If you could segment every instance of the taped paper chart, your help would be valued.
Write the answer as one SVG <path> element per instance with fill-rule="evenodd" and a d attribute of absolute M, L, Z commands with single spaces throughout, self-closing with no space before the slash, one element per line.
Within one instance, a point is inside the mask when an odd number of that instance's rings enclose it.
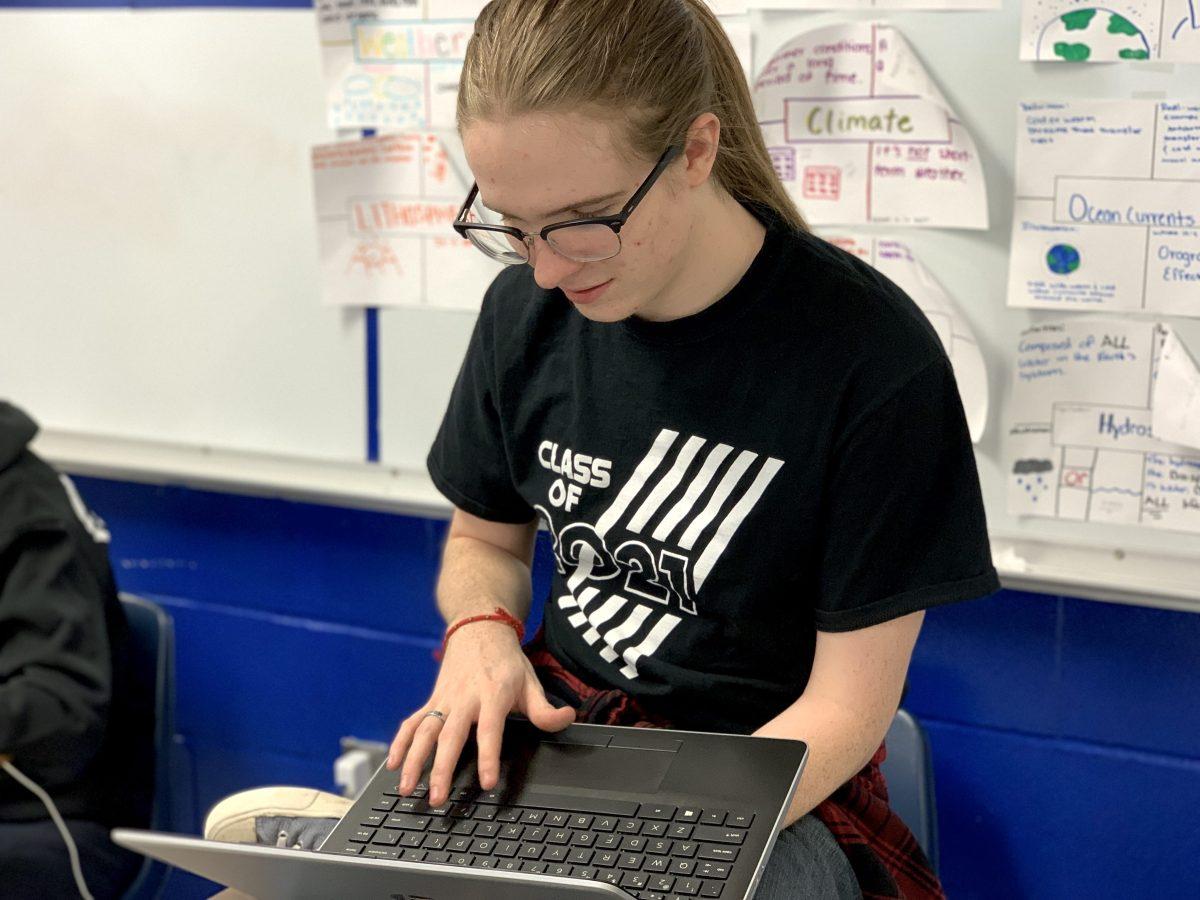
<path fill-rule="evenodd" d="M 445 142 L 458 140 L 453 134 L 418 132 L 316 146 L 312 152 L 322 276 L 322 294 L 325 304 L 363 306 L 416 306 L 478 310 L 484 292 L 500 267 L 452 231 L 451 224 L 471 185 L 455 153 L 448 153 Z"/>
<path fill-rule="evenodd" d="M 419 3 L 408 0 L 317 0 L 316 7 L 327 96 L 327 123 L 334 128 L 444 129 L 453 128 L 458 83 L 466 46 L 473 31 L 473 22 L 487 0 L 427 0 Z"/>
<path fill-rule="evenodd" d="M 1021 26 L 1021 59 L 1060 62 L 1102 62 L 1156 59 L 1181 62 L 1200 62 L 1200 0 L 1107 0 L 1103 5 L 1079 0 L 1023 0 Z"/>
<path fill-rule="evenodd" d="M 867 9 L 890 10 L 984 10 L 1001 8 L 1001 0 L 752 0 L 752 5 L 756 8 L 770 10 L 856 10 Z"/>
<path fill-rule="evenodd" d="M 1113 100 L 1020 103 L 1008 303 L 1017 307 L 1129 310 L 1200 317 L 1200 101 Z"/>
<path fill-rule="evenodd" d="M 862 22 L 825 27 L 802 34 L 783 46 L 764 66 L 754 85 L 756 112 L 776 171 L 810 223 L 815 224 L 881 224 L 987 228 L 987 206 L 984 179 L 975 144 L 899 32 L 881 23 Z"/>
<path fill-rule="evenodd" d="M 909 295 L 930 321 L 951 360 L 973 441 L 978 443 L 985 429 L 989 404 L 987 374 L 982 353 L 969 325 L 945 289 L 916 258 L 907 244 L 896 239 L 822 230 L 821 236 L 831 243 L 863 259 L 891 280 Z"/>
<path fill-rule="evenodd" d="M 1063 323 L 1047 323 L 1023 331 L 1017 348 L 1011 404 L 1008 410 L 1008 510 L 1014 514 L 1195 532 L 1200 531 L 1200 449 L 1163 440 L 1153 432 L 1152 386 L 1157 352 L 1172 330 L 1155 322 L 1082 317 Z M 1157 397 L 1156 401 L 1170 404 L 1176 397 Z M 1200 375 L 1192 371 L 1192 382 L 1200 381 Z"/>

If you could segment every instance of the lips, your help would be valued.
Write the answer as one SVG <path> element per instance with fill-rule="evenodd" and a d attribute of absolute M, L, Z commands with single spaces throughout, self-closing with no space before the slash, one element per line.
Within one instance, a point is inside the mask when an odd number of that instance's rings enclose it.
<path fill-rule="evenodd" d="M 576 303 L 587 303 L 597 299 L 605 292 L 608 286 L 612 283 L 612 279 L 585 289 L 577 290 L 561 288 L 571 302 Z"/>

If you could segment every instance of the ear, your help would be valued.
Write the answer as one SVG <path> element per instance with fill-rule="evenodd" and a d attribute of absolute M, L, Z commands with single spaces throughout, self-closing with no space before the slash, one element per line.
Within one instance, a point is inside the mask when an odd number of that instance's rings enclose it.
<path fill-rule="evenodd" d="M 686 181 L 689 187 L 698 187 L 708 179 L 715 163 L 720 137 L 720 122 L 716 115 L 708 111 L 697 117 L 690 125 L 684 153 L 686 165 Z"/>

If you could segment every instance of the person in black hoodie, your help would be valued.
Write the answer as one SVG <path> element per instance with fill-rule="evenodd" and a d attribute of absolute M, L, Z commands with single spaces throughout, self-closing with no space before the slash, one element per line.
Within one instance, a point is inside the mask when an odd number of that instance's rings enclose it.
<path fill-rule="evenodd" d="M 125 664 L 129 636 L 107 554 L 108 535 L 103 523 L 86 508 L 70 480 L 39 459 L 27 446 L 38 428 L 20 409 L 0 400 L 0 757 L 45 789 L 60 812 L 78 848 L 83 875 L 94 898 L 119 897 L 137 873 L 141 858 L 113 845 L 107 836 L 111 827 L 147 825 L 152 794 L 153 685 L 134 684 Z M 58 898 L 78 895 L 66 846 L 42 801 L 5 768 L 0 773 L 0 898 Z"/>

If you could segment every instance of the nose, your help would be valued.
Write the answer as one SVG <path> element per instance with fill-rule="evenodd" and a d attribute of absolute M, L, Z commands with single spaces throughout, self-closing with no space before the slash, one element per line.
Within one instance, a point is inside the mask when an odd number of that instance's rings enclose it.
<path fill-rule="evenodd" d="M 534 269 L 535 282 L 544 290 L 550 290 L 558 286 L 562 281 L 581 269 L 584 264 L 570 260 L 560 255 L 539 237 L 535 237 L 530 248 L 530 264 Z"/>

